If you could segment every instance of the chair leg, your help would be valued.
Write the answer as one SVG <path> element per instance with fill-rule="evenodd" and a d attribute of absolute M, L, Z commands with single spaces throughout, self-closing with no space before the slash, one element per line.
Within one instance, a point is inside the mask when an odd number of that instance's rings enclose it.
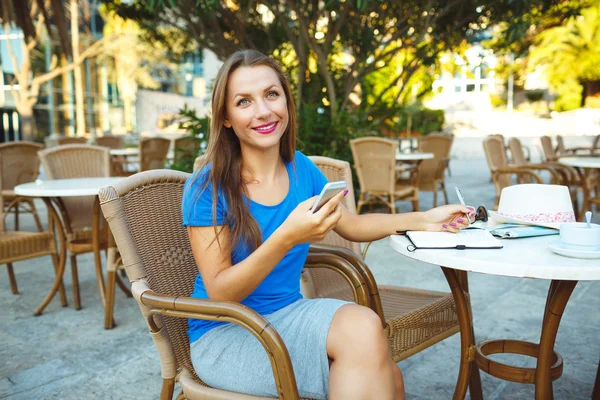
<path fill-rule="evenodd" d="M 76 255 L 70 255 L 71 260 L 72 280 L 74 300 L 74 306 L 76 310 L 80 310 L 81 306 L 80 291 L 78 277 L 78 270 L 76 258 Z"/>
<path fill-rule="evenodd" d="M 391 209 L 391 213 L 394 214 L 396 214 L 396 200 L 394 195 L 390 196 L 390 203 L 389 205 Z"/>
<path fill-rule="evenodd" d="M 171 400 L 173 396 L 174 388 L 175 383 L 174 378 L 163 378 L 163 384 L 161 390 L 160 399 L 163 400 Z"/>
<path fill-rule="evenodd" d="M 113 316 L 114 306 L 115 291 L 116 279 L 116 270 L 108 270 L 107 275 L 106 295 L 106 299 L 104 325 L 104 329 L 112 329 L 114 326 Z"/>
<path fill-rule="evenodd" d="M 442 189 L 445 201 L 445 204 L 449 204 L 447 192 L 445 187 L 445 183 L 443 181 L 441 184 L 441 189 Z"/>
<path fill-rule="evenodd" d="M 437 207 L 437 191 L 438 191 L 436 187 L 433 192 L 433 206 L 434 208 Z"/>
<path fill-rule="evenodd" d="M 15 230 L 18 231 L 19 231 L 19 203 L 17 203 L 14 208 L 15 220 Z"/>
<path fill-rule="evenodd" d="M 17 293 L 18 295 L 18 289 L 16 279 L 14 275 L 13 267 L 12 263 L 7 263 L 7 268 L 11 289 L 12 293 L 16 295 Z"/>
<path fill-rule="evenodd" d="M 63 281 L 61 280 L 59 288 L 59 292 L 61 304 L 65 308 L 68 304 L 66 293 Z M 59 258 L 57 254 L 52 254 L 52 259 L 53 265 L 55 272 L 55 274 L 58 274 L 59 266 Z"/>

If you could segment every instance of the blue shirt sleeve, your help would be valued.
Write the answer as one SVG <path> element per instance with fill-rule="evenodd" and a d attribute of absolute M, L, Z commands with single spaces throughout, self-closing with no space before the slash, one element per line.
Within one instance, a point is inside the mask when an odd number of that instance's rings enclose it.
<path fill-rule="evenodd" d="M 194 226 L 214 226 L 213 209 L 213 186 L 211 182 L 207 182 L 210 176 L 209 171 L 210 165 L 208 165 L 201 170 L 197 171 L 188 178 L 184 186 L 184 190 L 182 204 L 183 227 Z M 218 192 L 216 208 L 216 224 L 219 226 L 224 224 L 227 210 L 224 199 L 220 190 Z"/>

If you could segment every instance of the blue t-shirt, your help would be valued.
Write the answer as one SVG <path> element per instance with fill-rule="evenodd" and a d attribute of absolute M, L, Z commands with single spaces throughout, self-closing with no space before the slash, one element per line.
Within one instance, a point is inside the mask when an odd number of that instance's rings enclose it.
<path fill-rule="evenodd" d="M 289 192 L 279 204 L 271 206 L 262 205 L 244 197 L 249 204 L 249 210 L 261 229 L 263 242 L 267 240 L 270 236 L 285 220 L 298 204 L 320 193 L 327 180 L 321 171 L 302 152 L 296 151 L 294 160 L 285 164 L 289 179 Z M 303 243 L 292 248 L 261 283 L 242 303 L 263 315 L 274 312 L 301 298 L 299 283 L 300 275 L 308 254 L 309 243 Z M 209 176 L 209 166 L 196 172 L 187 179 L 184 189 L 182 209 L 184 226 L 214 226 L 213 211 L 212 184 L 203 189 Z M 191 344 L 209 330 L 225 323 L 212 321 L 188 319 L 188 333 Z M 223 225 L 228 207 L 224 197 L 219 189 L 216 208 L 217 218 L 217 225 Z M 209 299 L 200 272 L 195 279 L 194 289 L 191 298 Z M 236 246 L 232 251 L 232 265 L 239 263 L 250 254 L 246 245 L 243 243 Z"/>

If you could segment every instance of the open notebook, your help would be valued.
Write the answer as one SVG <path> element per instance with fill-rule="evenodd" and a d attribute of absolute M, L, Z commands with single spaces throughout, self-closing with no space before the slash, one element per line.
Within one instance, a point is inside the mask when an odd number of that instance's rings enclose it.
<path fill-rule="evenodd" d="M 457 249 L 486 249 L 503 248 L 502 242 L 491 235 L 488 231 L 480 229 L 470 229 L 466 230 L 462 230 L 456 233 L 444 232 L 409 231 L 405 233 L 414 248 L 409 247 L 409 250 L 422 249 L 434 249 L 438 248 Z"/>

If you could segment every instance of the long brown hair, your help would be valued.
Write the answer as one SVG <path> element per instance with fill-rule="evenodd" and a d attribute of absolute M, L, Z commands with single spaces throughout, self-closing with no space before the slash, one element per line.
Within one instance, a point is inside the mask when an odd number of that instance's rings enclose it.
<path fill-rule="evenodd" d="M 288 125 L 280 141 L 279 150 L 284 163 L 293 161 L 296 148 L 297 132 L 295 107 L 288 78 L 277 62 L 265 55 L 255 50 L 242 50 L 234 53 L 227 59 L 221 67 L 215 80 L 212 95 L 212 111 L 210 132 L 206 155 L 200 167 L 201 171 L 209 162 L 211 166 L 206 184 L 212 183 L 213 211 L 213 220 L 218 244 L 222 245 L 218 239 L 220 233 L 217 229 L 216 205 L 218 200 L 219 189 L 227 202 L 227 214 L 223 225 L 229 225 L 231 232 L 231 249 L 245 241 L 250 251 L 256 249 L 262 242 L 262 237 L 259 225 L 249 212 L 248 204 L 244 203 L 243 194 L 248 195 L 246 187 L 242 177 L 242 162 L 240 142 L 232 128 L 225 128 L 224 123 L 226 116 L 226 102 L 229 78 L 234 71 L 241 67 L 267 66 L 273 69 L 278 76 L 286 98 L 289 118 Z"/>

